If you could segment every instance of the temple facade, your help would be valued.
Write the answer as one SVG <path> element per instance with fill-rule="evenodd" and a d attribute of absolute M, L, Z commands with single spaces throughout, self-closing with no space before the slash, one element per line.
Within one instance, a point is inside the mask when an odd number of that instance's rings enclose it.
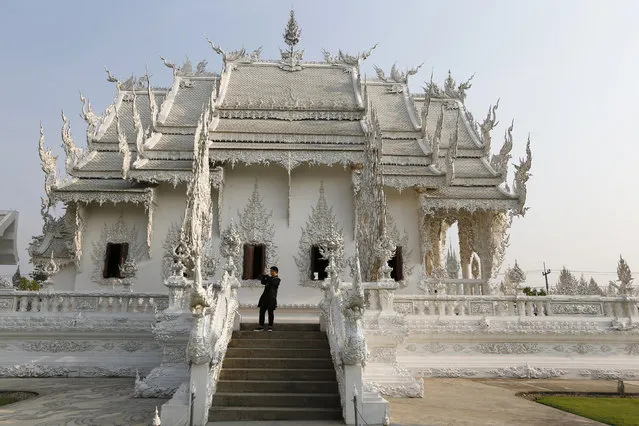
<path fill-rule="evenodd" d="M 55 290 L 163 292 L 184 215 L 185 198 L 198 137 L 206 131 L 210 165 L 211 223 L 206 223 L 206 276 L 219 279 L 223 232 L 233 223 L 240 228 L 243 248 L 235 263 L 241 271 L 240 302 L 246 304 L 256 303 L 260 286 L 256 278 L 272 265 L 279 266 L 283 282 L 281 305 L 317 305 L 327 262 L 323 254 L 328 233 L 338 232 L 346 243 L 337 263 L 342 274 L 346 260 L 358 250 L 365 280 L 375 280 L 380 272 L 377 242 L 384 233 L 392 253 L 390 275 L 403 293 L 489 294 L 503 258 L 512 217 L 525 214 L 526 185 L 531 164 L 530 147 L 517 168 L 512 186 L 506 181 L 512 141 L 510 126 L 498 154 L 493 154 L 491 130 L 495 127 L 497 105 L 490 107 L 484 120 L 477 123 L 464 104 L 471 80 L 457 84 L 449 74 L 442 87 L 430 80 L 423 93 L 411 94 L 407 81 L 419 68 L 402 71 L 393 66 L 388 74 L 376 67 L 376 78 L 368 79 L 361 75 L 360 65 L 374 49 L 356 55 L 324 53 L 324 62 L 304 62 L 301 50 L 284 51 L 281 60 L 262 60 L 259 51 L 226 51 L 210 41 L 213 51 L 223 57 L 223 67 L 219 73 L 208 70 L 206 59 L 193 66 L 189 60 L 180 66 L 162 58 L 174 77 L 170 88 L 153 87 L 148 75 L 121 81 L 107 70 L 107 80 L 115 85 L 116 99 L 101 116 L 95 113 L 90 102 L 81 95 L 83 116 L 87 125 L 86 148 L 80 148 L 71 133 L 69 121 L 63 113 L 62 137 L 67 178 L 56 176 L 56 158 L 46 148 L 42 130 L 40 154 L 46 177 L 42 214 L 44 220 L 43 235 L 34 238 L 28 250 L 32 261 L 39 268 L 52 261 L 60 268 L 54 283 Z M 446 270 L 446 231 L 456 222 L 459 229 L 461 276 L 452 280 Z M 49 208 L 63 202 L 66 212 L 62 218 L 52 218 Z M 478 264 L 479 274 L 471 274 L 471 260 Z"/>

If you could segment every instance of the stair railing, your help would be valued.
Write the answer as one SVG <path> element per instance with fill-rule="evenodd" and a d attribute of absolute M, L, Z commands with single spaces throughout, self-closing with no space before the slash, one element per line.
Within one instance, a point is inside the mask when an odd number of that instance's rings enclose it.
<path fill-rule="evenodd" d="M 351 402 L 356 394 L 363 395 L 362 376 L 366 358 L 366 345 L 361 320 L 364 310 L 364 294 L 361 282 L 361 275 L 357 256 L 351 265 L 353 272 L 353 283 L 351 289 L 341 288 L 341 281 L 337 272 L 334 256 L 332 252 L 328 254 L 329 264 L 327 268 L 328 278 L 323 282 L 324 297 L 320 303 L 322 327 L 326 330 L 330 346 L 331 355 L 336 373 L 344 419 L 346 424 L 355 424 L 356 418 L 356 410 Z"/>
<path fill-rule="evenodd" d="M 187 347 L 187 358 L 190 364 L 190 390 L 192 395 L 191 424 L 196 426 L 205 425 L 208 421 L 208 416 L 212 403 L 223 361 L 232 334 L 239 305 L 237 294 L 240 283 L 234 274 L 234 268 L 230 267 L 224 274 L 219 284 L 212 284 L 206 290 L 205 298 L 209 301 L 208 306 L 198 305 L 192 308 L 194 322 Z"/>

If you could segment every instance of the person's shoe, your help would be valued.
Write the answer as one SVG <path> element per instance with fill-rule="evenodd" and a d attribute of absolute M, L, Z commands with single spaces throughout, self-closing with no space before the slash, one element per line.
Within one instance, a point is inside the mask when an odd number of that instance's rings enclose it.
<path fill-rule="evenodd" d="M 274 331 L 273 330 L 273 327 L 268 327 L 267 331 L 270 332 Z"/>
<path fill-rule="evenodd" d="M 264 331 L 264 328 L 263 327 L 259 327 L 253 330 L 256 332 L 260 332 Z"/>

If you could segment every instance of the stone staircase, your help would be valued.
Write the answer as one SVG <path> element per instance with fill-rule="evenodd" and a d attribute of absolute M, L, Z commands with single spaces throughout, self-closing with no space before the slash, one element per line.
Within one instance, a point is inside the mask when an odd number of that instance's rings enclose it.
<path fill-rule="evenodd" d="M 319 324 L 276 324 L 274 332 L 254 332 L 255 324 L 241 324 L 241 330 L 234 333 L 228 347 L 209 415 L 209 421 L 308 420 L 331 420 L 342 419 L 342 411 L 334 367 L 332 361 L 327 337 L 319 328 Z"/>

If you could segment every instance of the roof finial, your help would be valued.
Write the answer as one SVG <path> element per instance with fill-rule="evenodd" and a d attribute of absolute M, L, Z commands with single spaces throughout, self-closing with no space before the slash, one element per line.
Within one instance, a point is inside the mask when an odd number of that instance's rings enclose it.
<path fill-rule="evenodd" d="M 292 8 L 290 12 L 290 17 L 283 35 L 285 43 L 289 46 L 289 51 L 284 51 L 280 50 L 282 58 L 282 68 L 288 71 L 296 71 L 302 69 L 300 63 L 304 53 L 304 50 L 296 50 L 295 46 L 300 42 L 301 30 L 295 18 L 294 10 Z"/>
<path fill-rule="evenodd" d="M 298 24 L 295 18 L 294 11 L 292 8 L 290 11 L 290 17 L 287 25 L 284 34 L 283 33 L 285 43 L 289 46 L 289 50 L 291 57 L 294 51 L 294 47 L 299 43 L 301 34 L 301 28 L 299 28 Z"/>

